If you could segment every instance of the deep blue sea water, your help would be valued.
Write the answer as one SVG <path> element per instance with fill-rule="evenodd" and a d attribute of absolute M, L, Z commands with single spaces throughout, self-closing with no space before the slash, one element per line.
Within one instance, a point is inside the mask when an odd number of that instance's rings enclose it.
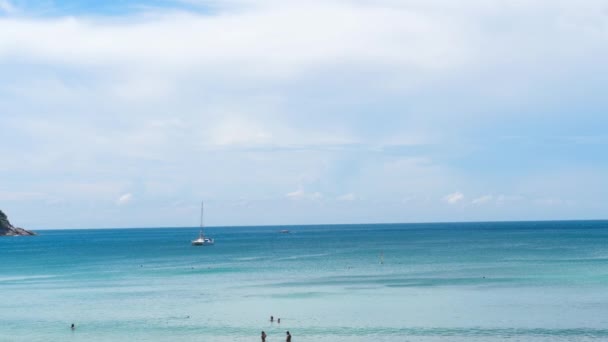
<path fill-rule="evenodd" d="M 0 341 L 258 341 L 262 329 L 269 335 L 268 341 L 284 341 L 285 330 L 291 330 L 294 341 L 569 341 L 608 340 L 608 221 L 457 223 L 208 228 L 206 232 L 217 240 L 214 247 L 192 247 L 189 242 L 198 235 L 198 228 L 164 228 L 93 230 L 42 230 L 37 237 L 8 237 L 0 239 Z M 282 320 L 280 324 L 268 322 L 271 315 Z M 291 234 L 279 234 L 280 229 L 289 229 Z M 77 326 L 75 332 L 68 328 L 72 322 Z"/>

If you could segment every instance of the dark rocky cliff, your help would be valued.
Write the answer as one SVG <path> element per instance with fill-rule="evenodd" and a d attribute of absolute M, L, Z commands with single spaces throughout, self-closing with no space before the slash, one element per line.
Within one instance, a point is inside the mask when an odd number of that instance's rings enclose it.
<path fill-rule="evenodd" d="M 29 235 L 36 235 L 36 233 L 26 230 L 22 228 L 14 227 L 9 221 L 7 217 L 1 209 L 0 211 L 0 236 L 6 236 Z"/>

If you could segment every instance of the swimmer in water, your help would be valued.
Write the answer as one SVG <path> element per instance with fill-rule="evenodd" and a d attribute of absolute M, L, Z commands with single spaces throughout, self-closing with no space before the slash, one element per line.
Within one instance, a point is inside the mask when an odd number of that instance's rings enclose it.
<path fill-rule="evenodd" d="M 266 338 L 267 336 L 265 332 L 263 330 L 261 333 L 261 340 L 262 342 L 266 342 Z"/>

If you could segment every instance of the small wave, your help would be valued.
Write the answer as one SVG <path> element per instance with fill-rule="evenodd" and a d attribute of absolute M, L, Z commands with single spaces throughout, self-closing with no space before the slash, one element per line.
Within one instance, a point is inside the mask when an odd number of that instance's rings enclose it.
<path fill-rule="evenodd" d="M 25 281 L 30 280 L 45 279 L 57 277 L 54 275 L 37 275 L 35 276 L 24 276 L 0 277 L 0 282 L 6 282 Z"/>
<path fill-rule="evenodd" d="M 241 257 L 239 258 L 234 258 L 235 261 L 252 261 L 261 260 L 264 258 L 262 257 Z"/>
<path fill-rule="evenodd" d="M 276 260 L 295 260 L 300 259 L 311 258 L 322 257 L 330 255 L 329 253 L 320 253 L 318 254 L 313 254 L 297 255 L 286 257 L 280 258 Z"/>

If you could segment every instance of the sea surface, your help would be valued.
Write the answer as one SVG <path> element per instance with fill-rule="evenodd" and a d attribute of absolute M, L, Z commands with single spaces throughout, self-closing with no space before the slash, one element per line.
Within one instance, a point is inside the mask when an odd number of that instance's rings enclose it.
<path fill-rule="evenodd" d="M 206 233 L 216 239 L 215 246 L 193 247 L 189 242 L 198 236 L 198 228 L 160 228 L 89 230 L 42 230 L 37 237 L 0 237 L 0 341 L 258 341 L 262 329 L 269 335 L 267 341 L 285 341 L 285 331 L 291 331 L 294 341 L 587 341 L 608 340 L 608 221 L 571 221 L 565 222 L 525 222 L 290 226 L 207 228 Z M 268 321 L 271 315 L 281 319 L 281 323 Z M 282 229 L 290 230 L 289 234 L 278 233 Z"/>

